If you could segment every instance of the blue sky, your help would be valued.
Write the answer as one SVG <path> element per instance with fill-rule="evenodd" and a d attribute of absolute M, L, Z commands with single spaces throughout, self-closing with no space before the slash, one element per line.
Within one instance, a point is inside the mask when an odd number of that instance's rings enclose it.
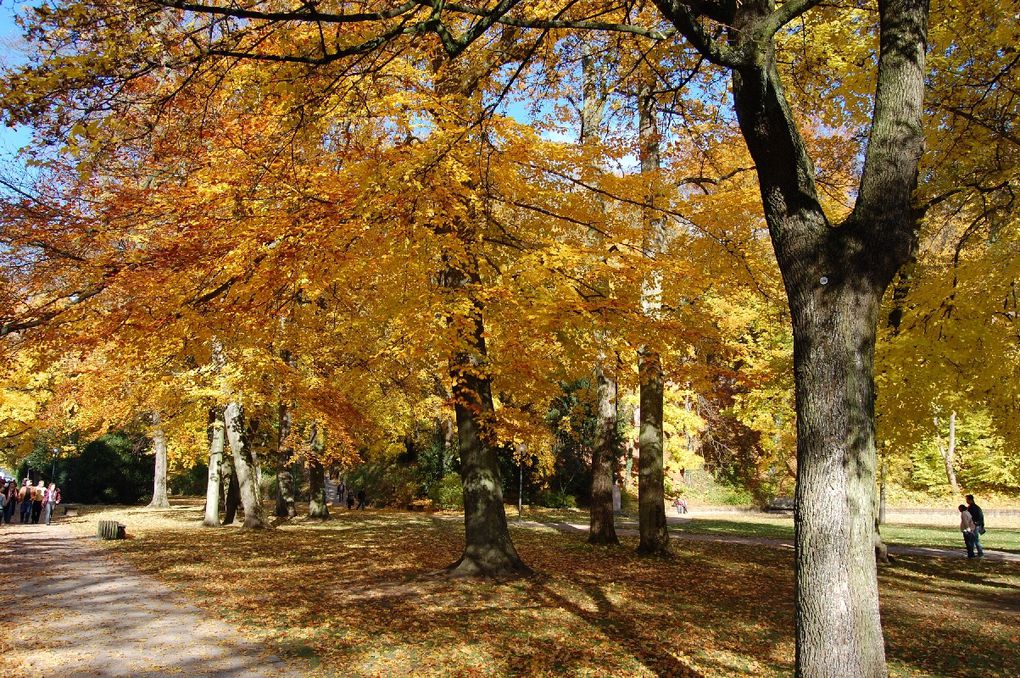
<path fill-rule="evenodd" d="M 14 23 L 13 18 L 18 8 L 29 3 L 22 0 L 0 0 L 0 65 L 6 68 L 21 62 L 24 58 L 20 45 L 20 28 Z M 13 129 L 0 125 L 0 161 L 5 161 L 13 157 L 17 150 L 30 141 L 30 132 L 27 128 Z"/>

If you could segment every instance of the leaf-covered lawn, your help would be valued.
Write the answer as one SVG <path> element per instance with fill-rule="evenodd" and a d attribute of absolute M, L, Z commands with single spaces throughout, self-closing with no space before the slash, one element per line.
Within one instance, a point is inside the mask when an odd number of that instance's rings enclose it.
<path fill-rule="evenodd" d="M 448 518 L 389 511 L 343 512 L 326 524 L 300 522 L 263 532 L 200 528 L 200 510 L 182 506 L 168 511 L 133 509 L 90 514 L 74 520 L 81 530 L 92 533 L 101 516 L 126 522 L 132 540 L 105 543 L 113 551 L 193 596 L 199 605 L 227 618 L 283 655 L 306 658 L 312 675 L 649 675 L 764 676 L 789 674 L 793 660 L 792 553 L 785 549 L 710 543 L 676 543 L 676 556 L 668 561 L 636 557 L 633 538 L 617 549 L 587 546 L 581 536 L 540 529 L 514 529 L 514 540 L 526 562 L 541 574 L 533 579 L 505 584 L 452 581 L 431 574 L 456 559 L 462 546 L 461 524 Z M 883 615 L 893 675 L 1020 675 L 1020 565 L 901 557 L 897 566 L 882 570 Z M 970 645 L 961 640 L 965 636 L 982 639 Z"/>

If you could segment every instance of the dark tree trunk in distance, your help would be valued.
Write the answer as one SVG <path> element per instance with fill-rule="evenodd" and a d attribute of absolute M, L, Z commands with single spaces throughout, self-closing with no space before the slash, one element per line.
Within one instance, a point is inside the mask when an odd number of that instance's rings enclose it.
<path fill-rule="evenodd" d="M 235 520 L 237 511 L 240 504 L 240 490 L 236 474 L 234 468 L 234 463 L 232 454 L 224 454 L 223 458 L 222 471 L 224 491 L 224 508 L 223 525 L 227 525 L 232 524 Z"/>
<path fill-rule="evenodd" d="M 312 438 L 311 442 L 312 456 L 309 460 L 308 468 L 309 484 L 309 518 L 325 520 L 329 519 L 329 515 L 325 484 L 325 472 L 319 457 L 324 448 L 323 433 L 316 424 L 312 429 Z"/>
<path fill-rule="evenodd" d="M 275 516 L 285 518 L 292 518 L 296 515 L 294 479 L 292 469 L 293 450 L 286 442 L 291 430 L 291 414 L 290 407 L 285 403 L 281 401 L 279 405 L 279 427 L 277 449 L 277 493 L 275 509 Z"/>

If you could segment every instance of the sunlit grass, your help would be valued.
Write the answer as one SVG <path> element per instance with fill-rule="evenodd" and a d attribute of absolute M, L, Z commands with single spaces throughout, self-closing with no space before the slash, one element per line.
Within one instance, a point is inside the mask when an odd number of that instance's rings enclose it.
<path fill-rule="evenodd" d="M 590 547 L 580 535 L 513 527 L 514 539 L 525 561 L 539 573 L 535 578 L 506 584 L 451 581 L 434 574 L 457 558 L 462 547 L 461 523 L 454 515 L 436 516 L 389 511 L 342 512 L 326 523 L 297 520 L 273 530 L 247 533 L 233 528 L 201 528 L 201 507 L 193 504 L 162 511 L 123 508 L 74 518 L 75 528 L 93 535 L 97 519 L 120 519 L 133 539 L 102 543 L 112 552 L 179 588 L 204 608 L 224 617 L 313 675 L 622 675 L 772 676 L 789 674 L 793 660 L 792 556 L 788 550 L 742 545 L 677 541 L 673 559 L 645 559 L 634 555 L 635 539 L 625 537 L 621 548 Z M 982 639 L 977 652 L 983 675 L 1020 675 L 1016 618 L 1020 571 L 1016 564 L 902 558 L 895 567 L 881 570 L 883 613 L 893 675 L 961 675 L 967 645 L 959 642 L 961 630 Z"/>

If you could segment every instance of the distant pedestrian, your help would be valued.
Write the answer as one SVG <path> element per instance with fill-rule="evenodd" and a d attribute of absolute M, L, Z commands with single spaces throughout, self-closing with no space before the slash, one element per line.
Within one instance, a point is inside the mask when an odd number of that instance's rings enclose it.
<path fill-rule="evenodd" d="M 688 506 L 686 500 L 681 497 L 677 497 L 674 501 L 674 506 L 676 511 L 678 515 L 682 515 L 688 513 Z"/>
<path fill-rule="evenodd" d="M 18 489 L 16 481 L 12 479 L 7 485 L 6 492 L 6 499 L 2 518 L 4 523 L 9 524 L 11 523 L 18 504 Z"/>
<path fill-rule="evenodd" d="M 31 517 L 33 525 L 39 523 L 45 498 L 46 489 L 44 481 L 40 480 L 37 486 L 31 488 L 32 496 Z"/>
<path fill-rule="evenodd" d="M 342 506 L 345 502 L 347 490 L 345 482 L 343 480 L 339 480 L 339 483 L 337 487 L 337 499 L 336 503 Z"/>
<path fill-rule="evenodd" d="M 32 488 L 30 485 L 30 479 L 26 478 L 18 492 L 18 496 L 20 508 L 20 524 L 27 524 L 30 520 L 32 508 Z"/>
<path fill-rule="evenodd" d="M 357 494 L 358 504 L 357 508 L 364 511 L 366 503 L 366 494 L 364 489 L 359 489 Z"/>
<path fill-rule="evenodd" d="M 349 490 L 347 492 L 346 505 L 349 510 L 353 510 L 355 501 L 354 493 Z"/>
<path fill-rule="evenodd" d="M 978 557 L 983 557 L 983 550 L 979 537 L 985 533 L 985 522 L 982 509 L 974 501 L 973 495 L 969 494 L 965 498 L 968 510 L 975 525 L 974 540 Z"/>
<path fill-rule="evenodd" d="M 55 505 L 60 503 L 61 498 L 59 489 L 56 487 L 55 483 L 51 482 L 48 487 L 44 498 L 43 509 L 43 519 L 46 525 L 50 525 Z"/>
<path fill-rule="evenodd" d="M 975 545 L 976 541 L 975 537 L 977 533 L 975 524 L 971 515 L 967 509 L 967 505 L 959 505 L 959 509 L 961 516 L 961 521 L 960 528 L 962 533 L 969 558 L 975 558 Z"/>

